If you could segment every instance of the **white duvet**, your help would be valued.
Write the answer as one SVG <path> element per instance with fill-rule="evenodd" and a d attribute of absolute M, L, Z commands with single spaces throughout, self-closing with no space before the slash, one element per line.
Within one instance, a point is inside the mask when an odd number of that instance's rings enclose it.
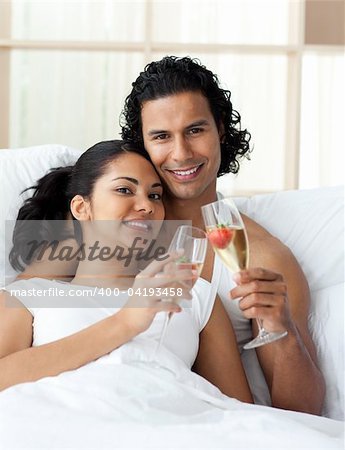
<path fill-rule="evenodd" d="M 152 350 L 148 341 L 142 340 L 132 344 L 130 360 L 122 357 L 121 364 L 118 352 L 114 352 L 77 370 L 64 373 L 58 376 L 46 378 L 34 383 L 26 383 L 12 387 L 0 393 L 0 449 L 21 448 L 47 449 L 64 448 L 92 448 L 97 449 L 116 448 L 179 448 L 275 449 L 340 449 L 344 448 L 343 433 L 344 427 L 342 422 L 310 415 L 285 411 L 262 406 L 248 405 L 222 395 L 219 390 L 202 378 L 191 372 L 172 354 L 165 349 L 160 354 L 160 362 L 169 367 L 174 374 L 161 368 L 150 368 L 137 362 L 143 358 L 143 347 L 148 355 Z"/>

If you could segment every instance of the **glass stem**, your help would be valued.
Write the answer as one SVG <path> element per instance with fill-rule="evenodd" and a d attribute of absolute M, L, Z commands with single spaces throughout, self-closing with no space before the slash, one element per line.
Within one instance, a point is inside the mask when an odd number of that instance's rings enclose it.
<path fill-rule="evenodd" d="M 256 318 L 257 326 L 258 324 L 259 333 L 259 337 L 263 336 L 267 333 L 263 326 L 263 322 L 262 319 Z"/>
<path fill-rule="evenodd" d="M 157 355 L 160 350 L 161 347 L 165 338 L 166 333 L 167 329 L 172 313 L 165 313 L 165 317 L 159 341 L 154 351 L 152 359 L 154 361 L 156 361 Z"/>

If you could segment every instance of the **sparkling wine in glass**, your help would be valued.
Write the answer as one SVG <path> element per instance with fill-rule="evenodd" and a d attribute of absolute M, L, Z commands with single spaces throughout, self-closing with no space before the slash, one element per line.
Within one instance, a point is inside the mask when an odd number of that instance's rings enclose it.
<path fill-rule="evenodd" d="M 249 248 L 247 234 L 240 214 L 233 200 L 229 199 L 223 199 L 201 207 L 206 230 L 207 236 L 215 252 L 220 258 L 227 268 L 232 272 L 248 268 L 249 260 Z M 265 330 L 260 319 L 257 320 L 259 331 L 258 336 L 248 343 L 244 345 L 243 349 L 249 349 L 261 346 L 285 337 L 288 331 L 277 332 L 273 332 Z"/>
<path fill-rule="evenodd" d="M 193 278 L 190 288 L 192 288 L 201 273 L 206 255 L 207 245 L 207 237 L 204 231 L 196 227 L 185 225 L 183 225 L 178 227 L 169 246 L 169 253 L 175 252 L 183 249 L 183 254 L 176 262 L 179 269 L 183 269 L 183 268 L 195 270 L 197 273 L 197 277 Z M 172 315 L 172 313 L 164 313 L 166 314 L 163 327 L 159 341 L 155 351 L 153 359 L 155 359 L 161 347 L 165 337 L 167 328 Z"/>

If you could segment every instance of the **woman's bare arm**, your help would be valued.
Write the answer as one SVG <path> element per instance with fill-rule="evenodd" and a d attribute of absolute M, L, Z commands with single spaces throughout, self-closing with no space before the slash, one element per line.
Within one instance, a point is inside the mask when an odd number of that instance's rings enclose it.
<path fill-rule="evenodd" d="M 18 300 L 7 292 L 0 293 L 0 391 L 15 384 L 37 380 L 44 377 L 57 375 L 63 372 L 76 369 L 114 350 L 149 328 L 156 314 L 163 311 L 177 313 L 182 310 L 175 302 L 162 302 L 159 296 L 159 288 L 179 282 L 185 299 L 192 297 L 182 283 L 195 277 L 192 270 L 176 269 L 173 276 L 163 277 L 155 277 L 167 266 L 178 258 L 180 254 L 174 254 L 163 260 L 153 262 L 137 276 L 133 285 L 133 292 L 139 291 L 138 295 L 130 296 L 124 307 L 116 313 L 76 333 L 53 342 L 31 348 L 32 342 L 32 315 Z M 156 294 L 148 297 L 139 295 L 143 287 L 156 289 Z M 12 305 L 14 301 L 18 302 L 17 308 Z"/>
<path fill-rule="evenodd" d="M 76 369 L 108 353 L 133 338 L 138 332 L 133 328 L 127 325 L 128 321 L 122 319 L 121 311 L 81 331 L 74 334 L 50 343 L 35 347 L 31 347 L 32 339 L 32 315 L 25 307 L 8 307 L 6 303 L 7 293 L 0 293 L 0 391 L 14 385 L 24 382 L 35 381 L 44 377 L 54 376 L 66 371 Z"/>

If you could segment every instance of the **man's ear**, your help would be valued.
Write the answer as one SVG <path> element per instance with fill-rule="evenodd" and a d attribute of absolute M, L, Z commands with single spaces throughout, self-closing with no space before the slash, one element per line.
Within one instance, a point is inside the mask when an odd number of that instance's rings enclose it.
<path fill-rule="evenodd" d="M 225 139 L 225 130 L 223 122 L 220 122 L 218 129 L 219 137 L 221 143 L 224 143 Z"/>
<path fill-rule="evenodd" d="M 71 200 L 70 207 L 71 212 L 75 218 L 76 219 L 82 221 L 88 221 L 92 219 L 91 211 L 90 202 L 80 195 L 77 195 Z"/>

